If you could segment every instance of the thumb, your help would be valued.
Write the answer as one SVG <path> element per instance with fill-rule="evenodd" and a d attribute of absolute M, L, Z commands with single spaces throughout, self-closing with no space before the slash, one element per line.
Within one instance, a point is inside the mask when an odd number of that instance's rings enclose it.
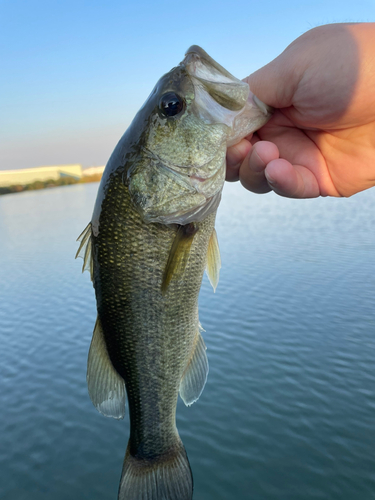
<path fill-rule="evenodd" d="M 287 108 L 293 105 L 294 98 L 301 82 L 309 67 L 313 74 L 318 52 L 326 53 L 319 50 L 322 36 L 320 28 L 315 28 L 305 33 L 295 40 L 278 56 L 268 64 L 253 73 L 244 80 L 249 84 L 252 92 L 261 100 L 267 104 L 276 108 Z M 327 30 L 328 35 L 336 35 L 330 31 L 337 31 L 338 30 Z"/>
<path fill-rule="evenodd" d="M 297 89 L 301 77 L 294 64 L 291 64 L 287 51 L 285 51 L 272 61 L 249 76 L 244 79 L 249 85 L 251 92 L 255 94 L 260 100 L 269 105 L 276 108 L 285 108 L 290 107 L 293 103 L 293 98 Z"/>

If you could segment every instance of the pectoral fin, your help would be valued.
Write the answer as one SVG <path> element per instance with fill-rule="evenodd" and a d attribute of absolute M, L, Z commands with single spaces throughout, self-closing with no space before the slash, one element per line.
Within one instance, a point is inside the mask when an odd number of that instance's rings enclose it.
<path fill-rule="evenodd" d="M 90 347 L 88 359 L 87 374 L 88 391 L 92 402 L 99 412 L 106 416 L 112 417 L 118 419 L 124 418 L 125 412 L 125 386 L 123 378 L 117 372 L 113 366 L 108 353 L 101 325 L 99 318 L 97 318 Z"/>
<path fill-rule="evenodd" d="M 207 256 L 207 260 L 206 271 L 210 282 L 215 292 L 219 279 L 219 275 L 221 267 L 221 260 L 216 231 L 214 228 L 210 238 L 208 247 Z"/>
<path fill-rule="evenodd" d="M 91 280 L 93 280 L 93 269 L 92 246 L 92 242 L 91 240 L 92 234 L 91 221 L 77 239 L 77 241 L 80 241 L 80 245 L 76 254 L 75 258 L 80 257 L 83 259 L 82 273 L 86 270 L 90 271 Z"/>
<path fill-rule="evenodd" d="M 182 276 L 186 267 L 188 260 L 192 243 L 195 235 L 198 230 L 197 226 L 193 223 L 179 226 L 169 254 L 169 256 L 164 274 L 161 289 L 164 296 L 172 279 L 178 278 Z"/>
<path fill-rule="evenodd" d="M 203 339 L 199 331 L 196 333 L 196 339 L 192 354 L 180 383 L 179 393 L 186 406 L 189 406 L 198 400 L 204 388 L 207 378 L 209 369 L 206 351 L 206 347 Z"/>

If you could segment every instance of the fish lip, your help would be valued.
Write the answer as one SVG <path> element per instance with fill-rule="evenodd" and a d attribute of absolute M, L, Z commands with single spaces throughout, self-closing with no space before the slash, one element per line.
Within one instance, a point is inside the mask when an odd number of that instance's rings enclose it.
<path fill-rule="evenodd" d="M 185 53 L 185 57 L 181 64 L 183 64 L 186 66 L 190 63 L 192 58 L 196 57 L 203 60 L 220 73 L 224 76 L 232 80 L 236 78 L 222 66 L 218 63 L 205 51 L 200 46 L 196 45 L 192 45 Z"/>
<path fill-rule="evenodd" d="M 251 90 L 250 88 L 249 101 L 251 98 L 256 105 L 256 106 L 263 111 L 265 115 L 272 114 L 274 113 L 275 109 L 272 107 L 268 105 L 259 99 L 256 95 L 251 92 Z"/>

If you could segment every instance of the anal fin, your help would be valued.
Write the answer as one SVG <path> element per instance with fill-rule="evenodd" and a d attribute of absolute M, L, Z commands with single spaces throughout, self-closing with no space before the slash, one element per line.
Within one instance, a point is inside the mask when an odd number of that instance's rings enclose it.
<path fill-rule="evenodd" d="M 106 416 L 112 417 L 118 419 L 124 418 L 125 412 L 125 384 L 123 379 L 118 373 L 113 366 L 108 353 L 101 325 L 99 318 L 97 318 L 90 347 L 88 358 L 87 375 L 88 392 L 92 402 L 99 412 Z"/>
<path fill-rule="evenodd" d="M 206 353 L 206 346 L 199 330 L 196 335 L 195 344 L 192 351 L 191 357 L 189 361 L 180 383 L 179 393 L 186 406 L 189 406 L 198 400 L 204 388 L 207 378 L 209 369 L 207 356 Z"/>

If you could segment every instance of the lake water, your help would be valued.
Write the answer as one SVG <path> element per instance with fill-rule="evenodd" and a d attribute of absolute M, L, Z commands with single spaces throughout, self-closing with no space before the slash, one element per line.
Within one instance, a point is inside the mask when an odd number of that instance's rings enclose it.
<path fill-rule="evenodd" d="M 370 500 L 375 498 L 375 189 L 348 199 L 289 200 L 272 195 L 256 196 L 235 185 L 226 185 L 216 224 L 223 265 L 216 295 L 204 277 L 200 298 L 200 316 L 210 364 L 209 380 L 199 401 L 188 409 L 179 400 L 178 427 L 189 457 L 194 477 L 194 500 Z M 96 315 L 94 294 L 88 273 L 80 274 L 82 260 L 73 261 L 77 245 L 75 240 L 90 219 L 98 185 L 73 186 L 0 197 L 0 385 L 0 500 L 115 500 L 128 436 L 129 422 L 104 418 L 94 409 L 88 397 L 85 378 L 87 354 Z"/>

